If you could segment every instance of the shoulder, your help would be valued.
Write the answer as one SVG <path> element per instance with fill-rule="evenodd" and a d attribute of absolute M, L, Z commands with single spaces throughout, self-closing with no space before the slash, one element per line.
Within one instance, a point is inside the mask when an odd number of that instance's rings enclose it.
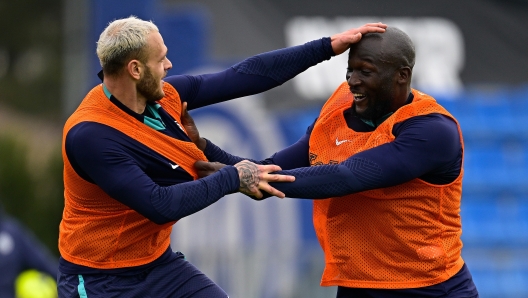
<path fill-rule="evenodd" d="M 423 148 L 428 148 L 432 150 L 436 150 L 440 148 L 445 151 L 445 153 L 451 152 L 455 155 L 458 154 L 462 144 L 457 124 L 453 119 L 448 116 L 437 113 L 433 113 L 431 114 L 423 115 L 412 117 L 394 126 L 393 133 L 397 139 L 406 140 L 414 144 Z"/>
<path fill-rule="evenodd" d="M 65 136 L 64 144 L 66 152 L 69 157 L 76 156 L 83 153 L 90 155 L 97 155 L 98 152 L 106 152 L 120 148 L 127 144 L 132 142 L 132 139 L 123 133 L 114 128 L 100 123 L 85 121 L 77 124 L 70 129 Z"/>
<path fill-rule="evenodd" d="M 430 114 L 414 116 L 399 123 L 394 126 L 394 131 L 400 131 L 406 129 L 431 130 L 437 131 L 441 132 L 454 133 L 458 134 L 458 128 L 456 122 L 451 117 L 438 113 L 432 113 Z"/>
<path fill-rule="evenodd" d="M 116 129 L 104 124 L 88 121 L 84 121 L 75 125 L 67 132 L 66 137 L 66 141 L 70 141 L 95 140 L 101 140 L 108 139 L 109 136 L 113 136 L 123 134 Z"/>
<path fill-rule="evenodd" d="M 187 89 L 192 80 L 193 76 L 185 75 L 174 75 L 164 78 L 164 89 L 167 88 L 171 88 L 178 92 L 182 92 L 182 91 Z"/>

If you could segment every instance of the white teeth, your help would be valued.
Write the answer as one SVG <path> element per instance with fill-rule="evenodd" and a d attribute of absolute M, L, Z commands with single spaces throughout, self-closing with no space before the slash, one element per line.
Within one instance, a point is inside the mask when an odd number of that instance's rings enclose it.
<path fill-rule="evenodd" d="M 353 97 L 359 97 L 366 96 L 364 94 L 356 93 L 352 94 L 355 96 Z"/>

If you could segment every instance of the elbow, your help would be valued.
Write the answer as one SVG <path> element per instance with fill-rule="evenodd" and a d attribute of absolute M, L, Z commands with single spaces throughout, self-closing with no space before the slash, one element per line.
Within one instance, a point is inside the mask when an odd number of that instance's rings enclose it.
<path fill-rule="evenodd" d="M 165 217 L 161 215 L 155 215 L 157 216 L 152 216 L 148 217 L 149 220 L 154 223 L 158 225 L 165 225 L 165 224 L 179 220 L 181 218 L 175 219 L 170 219 Z"/>

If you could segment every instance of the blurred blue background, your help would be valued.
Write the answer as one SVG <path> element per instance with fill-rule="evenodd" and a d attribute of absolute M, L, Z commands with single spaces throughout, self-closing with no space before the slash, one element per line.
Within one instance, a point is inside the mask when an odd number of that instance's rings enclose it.
<path fill-rule="evenodd" d="M 44 115 L 45 123 L 38 129 L 26 127 L 32 140 L 39 139 L 38 148 L 49 142 L 60 142 L 60 126 L 91 88 L 99 82 L 96 76 L 99 68 L 94 46 L 101 31 L 111 20 L 132 15 L 151 20 L 159 27 L 168 48 L 173 67 L 169 74 L 194 74 L 218 71 L 255 54 L 301 43 L 333 34 L 369 21 L 382 21 L 405 30 L 417 45 L 417 62 L 413 78 L 413 87 L 431 94 L 459 120 L 465 142 L 464 181 L 461 213 L 463 226 L 463 255 L 473 275 L 482 297 L 528 297 L 528 71 L 528 31 L 522 30 L 528 17 L 528 0 L 438 1 L 357 1 L 201 0 L 192 1 L 172 0 L 94 0 L 64 1 L 57 5 L 60 18 L 54 25 L 60 28 L 60 50 L 43 52 L 56 53 L 59 60 L 51 70 L 60 73 L 57 88 L 35 87 L 38 92 L 56 94 L 58 111 Z M 334 297 L 336 288 L 320 288 L 319 283 L 324 261 L 311 224 L 311 202 L 306 200 L 279 200 L 274 198 L 257 203 L 235 194 L 212 206 L 179 222 L 174 229 L 173 248 L 184 252 L 188 258 L 234 297 Z M 346 58 L 342 55 L 315 67 L 284 85 L 260 95 L 240 99 L 191 112 L 203 134 L 231 153 L 254 158 L 264 158 L 297 140 L 316 117 L 323 102 L 344 78 Z M 5 38 L 0 42 L 0 100 L 17 92 L 8 93 L 10 71 L 15 73 L 18 49 L 6 47 Z M 10 117 L 16 112 L 0 112 L 0 121 L 6 131 L 9 118 L 15 123 L 20 117 Z M 24 109 L 24 98 L 18 104 L 0 103 L 4 107 L 35 114 L 34 109 Z M 21 74 L 26 80 L 40 68 L 36 57 L 24 69 L 34 71 Z M 38 137 L 49 123 L 49 136 L 44 142 Z M 8 5 L 1 2 L 0 10 Z"/>

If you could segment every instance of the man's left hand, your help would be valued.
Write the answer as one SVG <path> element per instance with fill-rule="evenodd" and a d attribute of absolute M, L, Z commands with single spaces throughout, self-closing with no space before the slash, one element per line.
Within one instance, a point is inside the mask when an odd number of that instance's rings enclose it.
<path fill-rule="evenodd" d="M 182 104 L 181 117 L 181 123 L 183 126 L 189 137 L 198 148 L 202 151 L 204 151 L 207 143 L 205 139 L 200 137 L 199 131 L 193 119 L 190 115 L 187 110 L 187 102 L 183 102 Z"/>
<path fill-rule="evenodd" d="M 202 178 L 210 175 L 214 173 L 225 166 L 226 165 L 218 162 L 217 162 L 198 161 L 194 163 L 194 167 L 198 174 L 199 178 Z"/>

